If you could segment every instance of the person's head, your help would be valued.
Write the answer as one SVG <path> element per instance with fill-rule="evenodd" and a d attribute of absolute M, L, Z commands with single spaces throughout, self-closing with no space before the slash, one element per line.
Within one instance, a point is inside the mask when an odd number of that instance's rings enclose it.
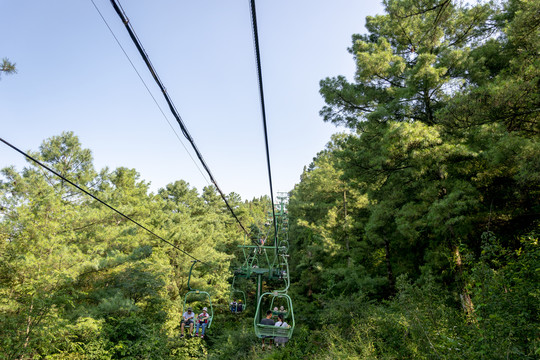
<path fill-rule="evenodd" d="M 278 315 L 278 320 L 282 322 L 284 321 L 283 315 L 281 314 Z"/>
<path fill-rule="evenodd" d="M 190 307 L 188 307 L 187 312 L 190 313 L 192 312 L 192 308 Z"/>
<path fill-rule="evenodd" d="M 208 312 L 207 311 L 207 307 L 204 307 L 203 310 L 204 313 Z"/>
<path fill-rule="evenodd" d="M 266 312 L 266 317 L 269 318 L 271 318 L 273 313 L 271 312 L 273 311 L 269 310 Z"/>

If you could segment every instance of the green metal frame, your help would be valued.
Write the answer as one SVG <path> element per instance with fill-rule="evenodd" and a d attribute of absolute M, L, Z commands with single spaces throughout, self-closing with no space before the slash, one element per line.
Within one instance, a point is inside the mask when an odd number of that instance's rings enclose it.
<path fill-rule="evenodd" d="M 271 336 L 284 337 L 291 338 L 294 331 L 295 324 L 293 304 L 291 298 L 286 293 L 272 292 L 269 292 L 262 294 L 259 300 L 256 313 L 254 319 L 254 328 L 256 336 L 260 338 L 267 336 Z M 271 325 L 264 325 L 260 324 L 261 316 L 261 308 L 262 302 L 265 296 L 272 296 L 272 305 L 275 298 L 282 298 L 286 299 L 288 307 L 288 314 L 290 318 L 291 323 L 289 324 L 290 328 L 284 328 Z"/>
<path fill-rule="evenodd" d="M 205 329 L 209 329 L 211 325 L 213 318 L 214 313 L 210 294 L 208 292 L 195 289 L 192 289 L 190 285 L 191 276 L 193 268 L 198 261 L 194 260 L 192 265 L 190 269 L 188 280 L 188 287 L 189 291 L 185 294 L 184 301 L 182 310 L 182 314 L 184 313 L 186 308 L 187 308 L 188 298 L 191 295 L 202 295 L 203 298 L 204 296 L 204 300 L 208 299 L 207 300 L 210 306 L 208 313 L 209 315 L 208 323 Z"/>
<path fill-rule="evenodd" d="M 275 211 L 276 217 L 276 224 L 275 228 L 277 232 L 274 235 L 274 243 L 270 245 L 257 244 L 255 245 L 246 243 L 248 237 L 244 237 L 244 244 L 237 246 L 243 250 L 244 257 L 244 261 L 241 267 L 235 271 L 235 274 L 243 277 L 248 278 L 254 275 L 264 274 L 266 278 L 271 280 L 281 277 L 280 265 L 280 255 L 287 254 L 289 249 L 288 232 L 288 218 L 287 205 L 285 201 L 288 197 L 286 193 L 278 193 L 278 198 L 281 202 L 276 205 Z M 269 238 L 270 228 L 264 238 Z M 269 216 L 273 213 L 270 211 Z"/>
<path fill-rule="evenodd" d="M 274 336 L 291 338 L 294 330 L 295 324 L 293 305 L 290 297 L 287 293 L 290 285 L 290 276 L 288 262 L 289 241 L 288 234 L 289 224 L 287 206 L 286 201 L 288 197 L 287 193 L 278 193 L 279 202 L 274 210 L 275 218 L 273 243 L 267 244 L 260 243 L 255 245 L 246 243 L 246 236 L 244 239 L 244 244 L 238 246 L 242 249 L 244 256 L 244 261 L 241 267 L 237 268 L 234 275 L 248 279 L 252 277 L 256 278 L 257 283 L 256 292 L 256 312 L 254 318 L 254 330 L 257 337 Z M 287 306 L 287 311 L 282 313 L 284 317 L 288 319 L 290 327 L 285 328 L 260 324 L 262 313 L 261 307 L 264 299 L 270 296 L 272 296 L 270 303 L 272 308 L 275 300 L 279 298 L 286 300 Z M 263 293 L 263 280 L 284 281 L 283 289 Z M 270 222 L 264 225 L 269 227 L 268 232 L 265 238 L 269 239 L 270 231 Z M 234 278 L 231 286 L 234 290 Z M 275 312 L 274 315 L 278 315 L 281 312 Z M 269 217 L 273 214 L 269 211 Z"/>
<path fill-rule="evenodd" d="M 283 315 L 284 319 L 287 319 L 289 316 L 290 311 L 275 311 L 274 308 L 274 303 L 275 297 L 273 297 L 271 303 L 270 308 L 272 311 L 273 315 L 277 316 L 278 315 L 280 314 Z"/>
<path fill-rule="evenodd" d="M 244 291 L 237 289 L 234 288 L 234 285 L 236 277 L 235 275 L 231 284 L 231 288 L 229 300 L 229 305 L 236 297 L 232 296 L 236 293 L 240 293 L 242 296 L 243 303 L 242 304 L 243 309 L 241 312 L 247 311 L 246 310 L 247 306 L 246 295 Z M 237 313 L 238 313 L 238 311 L 234 312 Z"/>

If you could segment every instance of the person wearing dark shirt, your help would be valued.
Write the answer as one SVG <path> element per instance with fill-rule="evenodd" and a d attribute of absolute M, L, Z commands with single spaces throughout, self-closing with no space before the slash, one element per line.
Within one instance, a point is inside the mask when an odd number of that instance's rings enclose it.
<path fill-rule="evenodd" d="M 232 300 L 234 301 L 230 303 L 230 309 L 232 313 L 236 313 L 237 311 L 237 305 L 238 305 L 236 300 Z"/>
<path fill-rule="evenodd" d="M 275 322 L 272 318 L 273 314 L 271 310 L 268 310 L 266 314 L 266 318 L 262 319 L 261 322 L 262 325 L 267 325 L 274 326 Z M 272 342 L 273 338 L 272 336 L 263 336 L 262 339 L 262 349 L 265 349 L 265 341 L 267 337 L 269 341 L 268 349 L 270 350 L 272 346 Z"/>

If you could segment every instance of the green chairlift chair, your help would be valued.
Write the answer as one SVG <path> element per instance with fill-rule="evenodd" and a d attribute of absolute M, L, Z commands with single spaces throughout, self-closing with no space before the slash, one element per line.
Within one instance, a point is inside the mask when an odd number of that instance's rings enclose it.
<path fill-rule="evenodd" d="M 189 291 L 185 294 L 183 306 L 182 315 L 186 310 L 188 306 L 189 308 L 189 303 L 195 302 L 204 304 L 204 307 L 207 307 L 209 316 L 208 323 L 205 329 L 210 329 L 213 318 L 214 313 L 213 312 L 213 308 L 210 293 L 196 289 L 192 289 L 190 286 L 190 281 L 193 268 L 197 262 L 196 259 L 191 266 L 188 281 L 188 287 Z"/>
<path fill-rule="evenodd" d="M 274 292 L 268 292 L 263 294 L 262 294 L 259 300 L 254 320 L 254 328 L 256 336 L 260 338 L 268 336 L 277 337 L 284 337 L 291 338 L 294 330 L 295 324 L 294 314 L 292 300 L 286 293 Z M 265 298 L 270 299 L 271 307 L 274 303 L 274 300 L 279 299 L 285 300 L 287 305 L 287 310 L 285 315 L 288 319 L 289 328 L 285 328 L 269 325 L 264 325 L 260 324 L 261 319 L 266 313 L 266 309 L 263 313 L 262 305 Z"/>
<path fill-rule="evenodd" d="M 245 292 L 234 287 L 236 276 L 234 276 L 231 284 L 231 288 L 229 302 L 231 304 L 233 303 L 233 300 L 237 299 L 241 301 L 241 310 L 239 310 L 239 308 L 238 303 L 234 309 L 233 310 L 233 306 L 234 305 L 230 305 L 230 311 L 237 314 L 245 311 L 247 307 L 246 296 Z"/>

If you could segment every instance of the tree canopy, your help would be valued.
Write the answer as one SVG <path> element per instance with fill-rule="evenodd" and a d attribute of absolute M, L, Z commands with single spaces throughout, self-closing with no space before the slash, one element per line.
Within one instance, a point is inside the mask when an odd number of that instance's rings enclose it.
<path fill-rule="evenodd" d="M 0 64 L 0 78 L 2 74 L 12 74 L 17 73 L 16 64 L 11 62 L 10 62 L 8 58 L 3 58 L 1 63 Z"/>
<path fill-rule="evenodd" d="M 164 237 L 172 247 L 32 163 L 19 171 L 13 167 L 2 169 L 0 184 L 0 359 L 232 358 L 395 359 L 535 359 L 540 353 L 540 248 L 538 242 L 540 219 L 540 21 L 540 2 L 531 0 L 482 1 L 472 4 L 448 0 L 384 0 L 385 13 L 366 18 L 367 34 L 354 34 L 349 51 L 357 64 L 354 78 L 330 77 L 320 81 L 320 92 L 325 102 L 320 117 L 346 131 L 336 134 L 303 171 L 299 182 L 289 194 L 291 292 L 297 323 L 292 340 L 280 352 L 261 351 L 253 332 L 253 309 L 238 317 L 228 311 L 231 272 L 243 262 L 237 244 L 257 240 L 272 202 L 265 196 L 246 201 L 233 191 L 226 199 L 251 232 L 252 239 L 245 239 L 212 185 L 199 191 L 180 178 L 153 193 L 134 168 L 94 169 L 91 150 L 84 148 L 74 133 L 66 132 L 45 140 L 32 156 Z M 193 268 L 191 287 L 211 291 L 217 313 L 209 340 L 179 338 L 181 310 L 192 260 L 175 246 L 211 265 Z M 254 285 L 243 281 L 248 302 L 255 299 Z"/>

